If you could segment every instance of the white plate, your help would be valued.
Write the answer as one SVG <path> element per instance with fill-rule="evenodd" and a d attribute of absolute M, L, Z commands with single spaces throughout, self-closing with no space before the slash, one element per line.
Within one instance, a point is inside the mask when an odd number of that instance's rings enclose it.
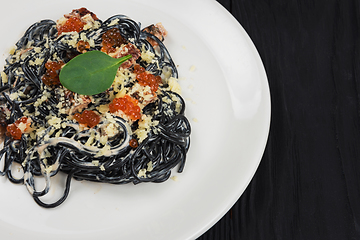
<path fill-rule="evenodd" d="M 4 60 L 9 49 L 18 40 L 29 25 L 41 19 L 57 19 L 74 9 L 85 6 L 103 20 L 115 14 L 125 14 L 146 26 L 151 23 L 162 22 L 169 34 L 165 42 L 178 67 L 184 97 L 187 101 L 186 113 L 192 124 L 192 141 L 184 174 L 172 173 L 178 177 L 178 181 L 170 180 L 162 184 L 148 184 L 116 186 L 112 185 L 73 181 L 70 195 L 63 205 L 55 209 L 43 209 L 34 202 L 24 186 L 11 184 L 6 178 L 0 178 L 0 225 L 1 239 L 87 239 L 166 239 L 193 239 L 201 235 L 221 218 L 231 207 L 244 191 L 256 171 L 266 144 L 270 119 L 270 98 L 266 75 L 260 58 L 248 35 L 234 18 L 214 0 L 183 0 L 179 1 L 159 0 L 112 1 L 76 0 L 49 1 L 35 0 L 9 1 L 0 8 L 1 31 L 0 52 Z"/>

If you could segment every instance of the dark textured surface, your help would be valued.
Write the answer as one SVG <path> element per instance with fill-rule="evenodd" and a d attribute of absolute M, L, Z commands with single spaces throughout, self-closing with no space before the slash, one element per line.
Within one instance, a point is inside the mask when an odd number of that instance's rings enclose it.
<path fill-rule="evenodd" d="M 360 68 L 359 64 L 360 44 L 360 1 L 354 0 L 218 0 L 240 23 L 247 32 L 257 48 L 266 69 L 271 93 L 272 111 L 270 132 L 267 146 L 260 165 L 253 179 L 244 193 L 234 206 L 221 220 L 202 236 L 198 240 L 226 240 L 230 239 L 263 240 L 285 240 L 360 239 Z"/>

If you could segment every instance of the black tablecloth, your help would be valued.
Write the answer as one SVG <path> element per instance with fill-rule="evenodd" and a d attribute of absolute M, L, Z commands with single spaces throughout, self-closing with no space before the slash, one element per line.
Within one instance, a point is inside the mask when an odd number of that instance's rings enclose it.
<path fill-rule="evenodd" d="M 256 239 L 277 240 L 303 239 L 310 240 L 335 239 L 333 240 L 360 239 L 360 61 L 360 0 L 218 0 L 222 5 L 229 10 L 245 29 L 257 48 L 266 70 L 271 94 L 271 104 L 272 110 L 270 131 L 267 146 L 257 172 L 245 192 L 229 212 L 214 226 L 202 236 L 198 240 Z M 216 30 L 221 34 L 221 29 Z"/>

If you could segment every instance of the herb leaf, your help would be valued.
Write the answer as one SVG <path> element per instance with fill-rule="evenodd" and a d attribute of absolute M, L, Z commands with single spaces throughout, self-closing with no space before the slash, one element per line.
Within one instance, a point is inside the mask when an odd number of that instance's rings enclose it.
<path fill-rule="evenodd" d="M 131 58 L 133 56 L 129 55 L 119 58 L 113 58 L 105 53 L 98 51 L 90 51 L 85 53 L 84 53 L 77 56 L 71 60 L 64 66 L 60 72 L 59 76 L 61 84 L 66 88 L 71 91 L 75 92 L 82 95 L 94 95 L 106 91 L 112 84 L 116 76 L 117 70 L 121 64 Z"/>

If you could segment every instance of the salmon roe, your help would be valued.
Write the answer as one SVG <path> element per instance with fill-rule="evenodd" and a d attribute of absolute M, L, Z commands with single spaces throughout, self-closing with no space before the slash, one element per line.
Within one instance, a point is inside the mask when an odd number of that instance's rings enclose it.
<path fill-rule="evenodd" d="M 76 17 L 70 17 L 64 24 L 64 25 L 58 27 L 58 35 L 59 35 L 64 32 L 74 32 L 72 31 L 78 32 L 82 31 L 85 24 L 85 23 L 81 21 L 82 20 Z"/>
<path fill-rule="evenodd" d="M 136 75 L 137 73 L 136 78 L 140 85 L 144 86 L 148 86 L 151 88 L 152 92 L 156 92 L 158 89 L 159 85 L 162 81 L 161 77 L 160 76 L 156 76 L 146 71 L 145 70 L 144 68 L 137 64 L 137 65 L 134 66 L 134 72 Z"/>
<path fill-rule="evenodd" d="M 129 142 L 130 147 L 135 148 L 139 147 L 138 146 L 138 141 L 135 139 L 131 139 Z"/>
<path fill-rule="evenodd" d="M 11 124 L 8 125 L 6 129 L 6 135 L 13 138 L 13 139 L 20 140 L 23 133 L 21 129 L 18 128 L 18 125 L 21 123 L 27 124 L 28 120 L 28 118 L 26 117 L 22 117 L 22 118 L 15 121 L 15 123 Z M 26 127 L 24 131 L 28 130 L 27 129 L 27 127 Z"/>
<path fill-rule="evenodd" d="M 64 64 L 62 61 L 56 62 L 52 62 L 50 61 L 45 64 L 46 71 L 42 78 L 43 83 L 46 85 L 50 86 L 55 85 L 59 85 L 60 83 L 58 72 Z"/>
<path fill-rule="evenodd" d="M 85 53 L 89 48 L 90 50 L 90 46 L 89 42 L 86 42 L 82 40 L 81 40 L 76 44 L 77 48 L 77 51 L 81 53 Z"/>
<path fill-rule="evenodd" d="M 96 113 L 94 111 L 88 110 L 84 110 L 81 114 L 79 113 L 74 114 L 74 119 L 78 121 L 80 124 L 84 124 L 91 128 L 97 125 L 100 121 L 100 116 Z"/>
<path fill-rule="evenodd" d="M 109 109 L 111 113 L 118 112 L 116 111 L 120 110 L 126 114 L 129 118 L 135 121 L 141 118 L 141 110 L 139 106 L 138 105 L 138 100 L 134 99 L 127 95 L 123 96 L 125 97 L 117 98 L 115 98 L 109 105 Z"/>
<path fill-rule="evenodd" d="M 112 53 L 116 51 L 116 47 L 120 47 L 121 45 L 126 43 L 126 40 L 121 36 L 120 31 L 118 28 L 112 28 L 104 33 L 102 37 L 102 46 L 101 51 L 107 53 Z"/>

